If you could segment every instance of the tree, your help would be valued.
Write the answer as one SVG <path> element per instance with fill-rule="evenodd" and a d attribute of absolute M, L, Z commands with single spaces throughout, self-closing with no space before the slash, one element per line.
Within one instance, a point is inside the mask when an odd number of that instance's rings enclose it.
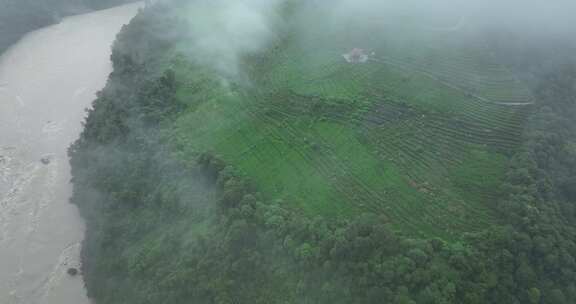
<path fill-rule="evenodd" d="M 536 304 L 540 303 L 541 297 L 541 293 L 539 289 L 535 287 L 528 289 L 528 297 L 531 304 Z"/>

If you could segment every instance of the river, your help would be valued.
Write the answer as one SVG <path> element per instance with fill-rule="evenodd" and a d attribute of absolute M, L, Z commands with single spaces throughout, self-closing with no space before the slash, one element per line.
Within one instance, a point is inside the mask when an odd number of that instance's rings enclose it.
<path fill-rule="evenodd" d="M 112 68 L 109 57 L 113 41 L 120 28 L 134 16 L 140 4 L 131 4 L 106 10 L 65 18 L 61 23 L 30 33 L 0 57 L 0 304 L 89 304 L 81 275 L 69 276 L 66 272 L 70 267 L 80 268 L 79 253 L 84 231 L 83 223 L 75 206 L 69 203 L 72 187 L 70 183 L 70 170 L 66 149 L 80 134 L 86 109 L 94 98 L 96 92 L 103 87 Z"/>

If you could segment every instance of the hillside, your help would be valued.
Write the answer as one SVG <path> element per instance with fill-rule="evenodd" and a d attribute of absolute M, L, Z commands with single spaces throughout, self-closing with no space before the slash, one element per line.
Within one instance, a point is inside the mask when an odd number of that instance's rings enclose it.
<path fill-rule="evenodd" d="M 203 100 L 195 109 L 177 119 L 174 130 L 176 144 L 188 154 L 211 151 L 247 175 L 266 196 L 275 199 L 282 199 L 311 215 L 336 216 L 345 217 L 367 211 L 378 213 L 400 230 L 416 235 L 455 237 L 466 231 L 477 231 L 495 222 L 490 205 L 499 194 L 508 156 L 517 148 L 525 119 L 532 102 L 530 93 L 503 64 L 491 57 L 487 46 L 464 34 L 438 32 L 404 23 L 369 24 L 353 17 L 337 25 L 320 9 L 307 9 L 305 13 L 289 17 L 288 34 L 278 37 L 265 52 L 244 59 L 239 68 L 250 86 L 224 87 L 215 82 L 211 98 L 201 98 L 193 85 L 181 88 L 176 94 L 181 102 Z M 196 66 L 180 61 L 174 65 L 177 78 L 192 84 L 198 75 Z M 343 55 L 355 48 L 369 49 L 368 62 L 354 64 L 346 61 Z M 184 53 L 195 43 L 192 38 L 177 45 Z M 192 29 L 205 19 L 192 17 Z M 309 26 L 315 18 L 331 21 Z M 190 16 L 197 10 L 192 4 Z"/>
<path fill-rule="evenodd" d="M 568 121 L 575 108 L 571 83 L 576 77 L 573 69 L 555 67 L 543 74 L 527 75 L 539 56 L 528 53 L 511 61 L 501 49 L 514 50 L 519 45 L 492 39 L 472 23 L 453 18 L 442 20 L 377 15 L 376 20 L 332 13 L 313 2 L 295 1 L 273 8 L 268 29 L 256 24 L 256 33 L 230 21 L 228 11 L 202 1 L 175 1 L 145 9 L 119 36 L 113 52 L 114 72 L 89 113 L 82 138 L 70 148 L 75 186 L 74 200 L 89 224 L 84 249 L 84 271 L 90 295 L 101 303 L 569 303 L 576 298 L 574 220 L 575 129 Z M 457 31 L 445 25 L 461 24 Z M 517 69 L 520 60 L 526 70 Z"/>

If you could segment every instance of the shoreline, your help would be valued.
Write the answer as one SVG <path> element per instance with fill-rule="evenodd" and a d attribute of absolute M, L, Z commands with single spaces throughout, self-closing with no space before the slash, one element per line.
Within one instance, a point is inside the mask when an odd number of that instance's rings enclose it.
<path fill-rule="evenodd" d="M 81 244 L 84 237 L 84 223 L 76 206 L 68 203 L 72 192 L 69 160 L 67 154 L 68 147 L 80 134 L 85 116 L 85 108 L 90 107 L 96 93 L 103 88 L 112 69 L 110 60 L 111 46 L 122 26 L 130 21 L 141 4 L 134 3 L 65 18 L 61 22 L 29 33 L 0 56 L 0 126 L 4 132 L 0 139 L 0 209 L 0 267 L 3 271 L 0 275 L 0 303 L 13 304 L 45 304 L 49 303 L 70 304 L 92 303 L 87 297 L 82 275 L 71 276 L 66 273 L 69 268 L 81 268 L 80 261 Z"/>

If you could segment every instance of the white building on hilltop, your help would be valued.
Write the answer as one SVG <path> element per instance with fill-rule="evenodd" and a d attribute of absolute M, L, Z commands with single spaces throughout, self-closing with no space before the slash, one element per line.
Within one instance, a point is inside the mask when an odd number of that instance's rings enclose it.
<path fill-rule="evenodd" d="M 357 48 L 353 48 L 349 53 L 345 54 L 343 54 L 343 56 L 348 63 L 358 64 L 359 63 L 365 63 L 369 60 L 369 56 L 364 49 Z"/>

